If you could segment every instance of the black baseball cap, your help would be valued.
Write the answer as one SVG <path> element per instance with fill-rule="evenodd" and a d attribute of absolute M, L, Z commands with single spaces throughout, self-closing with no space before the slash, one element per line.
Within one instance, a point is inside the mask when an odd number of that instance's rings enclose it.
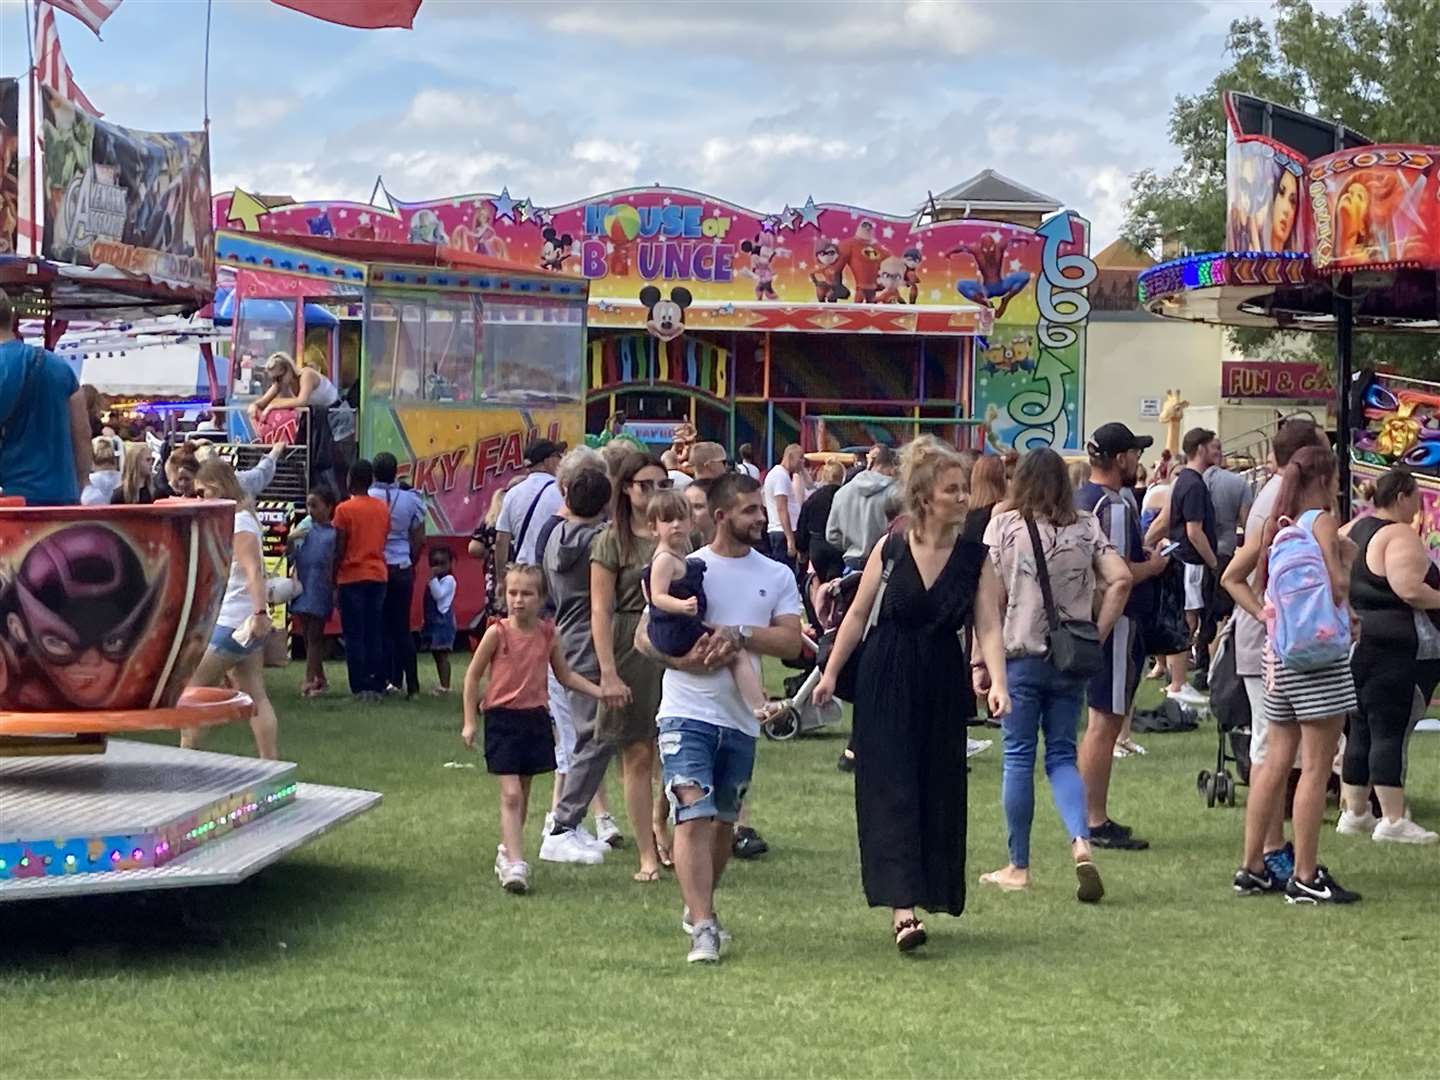
<path fill-rule="evenodd" d="M 526 461 L 532 465 L 538 465 L 550 457 L 564 454 L 567 448 L 565 442 L 556 442 L 549 440 L 541 439 L 530 445 L 525 452 Z"/>
<path fill-rule="evenodd" d="M 1147 450 L 1153 445 L 1154 439 L 1149 436 L 1136 436 L 1124 423 L 1112 422 L 1103 425 L 1096 429 L 1088 446 L 1090 452 L 1111 455 L 1121 454 L 1133 450 Z"/>

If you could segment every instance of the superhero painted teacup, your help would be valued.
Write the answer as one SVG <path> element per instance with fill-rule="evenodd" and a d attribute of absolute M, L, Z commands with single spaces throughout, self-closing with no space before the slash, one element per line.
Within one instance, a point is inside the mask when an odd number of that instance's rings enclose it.
<path fill-rule="evenodd" d="M 79 711 L 169 708 L 175 704 L 205 650 L 228 580 L 234 507 L 231 502 L 168 499 L 148 506 L 0 508 L 0 711 Z"/>

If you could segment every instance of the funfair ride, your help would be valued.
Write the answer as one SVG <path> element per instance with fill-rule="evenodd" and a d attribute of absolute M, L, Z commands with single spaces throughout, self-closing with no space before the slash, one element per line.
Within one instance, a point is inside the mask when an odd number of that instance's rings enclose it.
<path fill-rule="evenodd" d="M 1156 266 L 1139 276 L 1139 302 L 1155 315 L 1220 325 L 1328 333 L 1335 335 L 1342 500 L 1358 514 L 1369 512 L 1362 494 L 1365 483 L 1402 460 L 1422 478 L 1423 532 L 1433 558 L 1440 562 L 1440 384 L 1377 373 L 1362 358 L 1358 372 L 1353 343 L 1354 331 L 1432 335 L 1440 362 L 1440 147 L 1409 144 L 1376 144 L 1346 127 L 1243 94 L 1228 93 L 1224 100 L 1229 137 L 1227 156 L 1227 251 L 1192 255 Z"/>

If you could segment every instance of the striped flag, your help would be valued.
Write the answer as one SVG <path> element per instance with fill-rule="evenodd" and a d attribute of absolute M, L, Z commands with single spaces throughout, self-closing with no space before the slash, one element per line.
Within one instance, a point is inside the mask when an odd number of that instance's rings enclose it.
<path fill-rule="evenodd" d="M 36 73 L 39 83 L 50 88 L 93 116 L 99 117 L 103 115 L 91 102 L 75 83 L 72 72 L 62 52 L 53 11 L 48 4 L 39 4 L 38 9 L 39 18 L 36 27 Z"/>
<path fill-rule="evenodd" d="M 101 27 L 120 5 L 123 0 L 42 0 L 59 10 L 66 12 L 79 20 L 99 37 Z"/>
<path fill-rule="evenodd" d="M 322 20 L 359 29 L 397 28 L 410 29 L 422 0 L 272 0 L 277 4 Z"/>

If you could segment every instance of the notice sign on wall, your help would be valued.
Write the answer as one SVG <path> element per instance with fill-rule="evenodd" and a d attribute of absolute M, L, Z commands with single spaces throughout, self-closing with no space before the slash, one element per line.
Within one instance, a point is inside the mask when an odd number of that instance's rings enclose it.
<path fill-rule="evenodd" d="M 1140 420 L 1157 421 L 1160 416 L 1162 405 L 1162 398 L 1158 396 L 1140 397 L 1139 404 L 1139 416 Z"/>

